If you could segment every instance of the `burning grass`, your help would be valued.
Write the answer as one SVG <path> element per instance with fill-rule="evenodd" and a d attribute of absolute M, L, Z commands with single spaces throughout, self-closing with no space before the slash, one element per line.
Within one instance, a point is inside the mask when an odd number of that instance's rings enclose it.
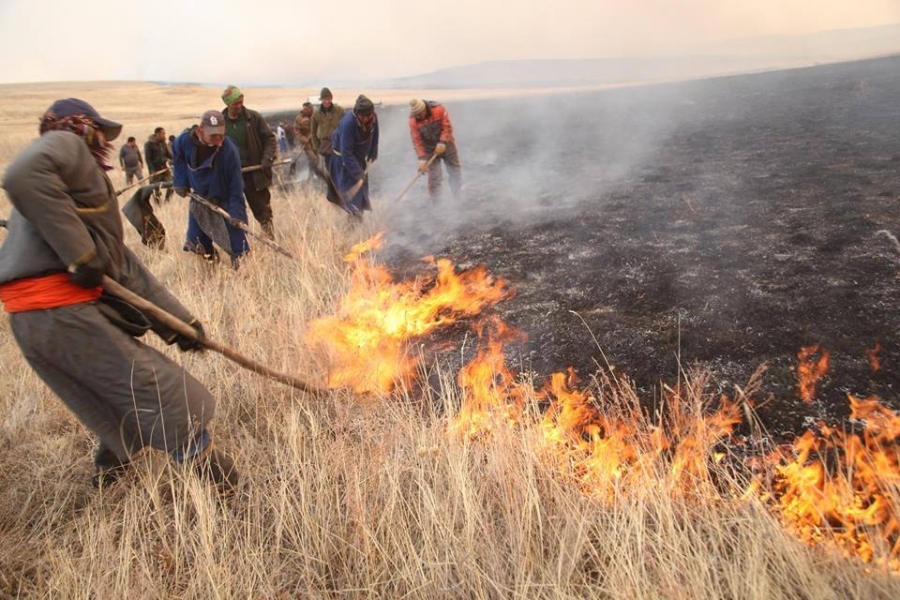
<path fill-rule="evenodd" d="M 752 417 L 753 398 L 743 395 L 736 401 L 725 396 L 707 399 L 702 375 L 667 392 L 655 419 L 651 419 L 624 381 L 601 375 L 590 388 L 579 388 L 574 371 L 554 373 L 541 391 L 519 378 L 507 367 L 503 347 L 524 337 L 495 317 L 476 325 L 478 339 L 485 338 L 472 360 L 462 367 L 456 377 L 461 403 L 451 418 L 451 431 L 472 438 L 488 436 L 498 424 L 540 431 L 541 455 L 563 478 L 572 481 L 588 496 L 607 501 L 632 494 L 652 480 L 662 492 L 676 499 L 700 497 L 725 502 L 760 494 L 789 529 L 805 542 L 833 547 L 850 557 L 900 573 L 900 505 L 898 493 L 900 418 L 873 398 L 864 401 L 851 397 L 852 418 L 861 424 L 861 433 L 847 433 L 821 423 L 817 431 L 806 431 L 790 448 L 760 456 L 746 450 L 762 443 L 734 435 L 742 419 L 741 403 Z M 423 334 L 456 322 L 460 316 L 474 316 L 507 296 L 492 276 L 479 267 L 456 274 L 449 260 L 441 260 L 436 284 L 396 283 L 384 268 L 363 255 L 377 249 L 382 238 L 377 236 L 357 246 L 349 256 L 354 284 L 342 302 L 341 315 L 313 323 L 309 340 L 329 346 L 342 375 L 336 381 L 348 383 L 348 364 L 361 374 L 389 373 L 391 377 L 378 379 L 380 392 L 389 392 L 394 386 L 409 387 L 418 371 L 418 362 L 404 348 Z M 817 346 L 798 352 L 798 388 L 801 401 L 812 402 L 816 381 L 828 373 L 828 351 Z M 377 367 L 359 357 L 372 356 L 386 338 L 391 351 L 378 353 Z M 761 464 L 767 467 L 748 475 L 743 467 Z"/>
<path fill-rule="evenodd" d="M 185 225 L 184 206 L 175 201 L 158 209 L 173 242 L 165 252 L 148 251 L 129 229 L 127 242 L 204 323 L 209 335 L 281 371 L 324 381 L 335 390 L 318 400 L 243 371 L 216 355 L 182 355 L 152 339 L 147 340 L 179 359 L 220 398 L 214 435 L 232 453 L 248 484 L 228 502 L 217 499 L 193 477 L 154 452 L 143 453 L 121 483 L 99 494 L 89 487 L 91 437 L 26 367 L 8 332 L 0 353 L 0 379 L 7 391 L 0 402 L 0 597 L 497 598 L 892 598 L 898 596 L 898 421 L 877 399 L 851 399 L 855 419 L 844 428 L 823 424 L 777 449 L 763 433 L 753 433 L 753 405 L 766 395 L 753 382 L 730 397 L 708 391 L 708 373 L 688 373 L 658 398 L 641 398 L 624 375 L 602 371 L 581 382 L 571 369 L 548 375 L 544 385 L 508 366 L 504 350 L 524 337 L 492 315 L 491 307 L 511 297 L 505 281 L 481 268 L 459 271 L 446 259 L 427 260 L 418 280 L 399 281 L 362 246 L 379 227 L 348 230 L 341 215 L 320 199 L 294 194 L 275 198 L 280 241 L 301 260 L 288 264 L 279 256 L 260 249 L 236 272 L 195 262 L 177 250 Z M 464 346 L 422 351 L 438 330 L 449 328 Z"/>

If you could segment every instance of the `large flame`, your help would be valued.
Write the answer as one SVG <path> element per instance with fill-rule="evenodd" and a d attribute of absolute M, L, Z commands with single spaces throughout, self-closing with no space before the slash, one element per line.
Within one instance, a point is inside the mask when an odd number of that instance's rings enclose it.
<path fill-rule="evenodd" d="M 582 389 L 573 369 L 552 374 L 542 389 L 536 390 L 508 367 L 503 347 L 525 337 L 494 316 L 473 323 L 482 345 L 456 375 L 462 401 L 450 425 L 453 432 L 489 443 L 496 426 L 517 427 L 536 433 L 542 458 L 562 476 L 594 498 L 612 499 L 653 482 L 672 495 L 710 499 L 760 497 L 775 510 L 787 528 L 809 544 L 827 544 L 851 556 L 900 572 L 900 418 L 875 399 L 850 398 L 854 431 L 846 431 L 822 424 L 799 437 L 793 444 L 766 456 L 726 456 L 723 446 L 739 447 L 741 440 L 732 436 L 741 419 L 740 407 L 725 396 L 712 397 L 702 393 L 706 383 L 702 376 L 688 388 L 669 388 L 651 419 L 630 386 L 609 374 L 598 374 L 590 388 Z M 425 259 L 437 272 L 410 282 L 395 282 L 391 273 L 365 257 L 382 243 L 380 235 L 355 247 L 346 258 L 353 268 L 350 289 L 335 316 L 317 320 L 310 325 L 308 342 L 326 349 L 332 363 L 327 384 L 363 392 L 386 392 L 414 381 L 419 359 L 408 354 L 408 342 L 467 317 L 472 317 L 510 295 L 503 280 L 492 278 L 482 266 L 457 273 L 449 260 Z M 808 403 L 815 399 L 816 386 L 828 369 L 828 351 L 813 345 L 798 352 L 799 399 Z M 725 458 L 748 467 L 750 485 L 739 489 L 731 478 L 726 485 L 716 478 L 724 471 L 713 467 Z M 869 353 L 874 369 L 878 368 L 877 347 Z M 529 406 L 546 407 L 541 414 L 525 409 Z"/>
<path fill-rule="evenodd" d="M 352 248 L 345 260 L 353 265 L 350 290 L 341 302 L 336 315 L 312 321 L 306 338 L 307 344 L 324 347 L 331 362 L 327 384 L 331 387 L 348 387 L 359 393 L 372 392 L 388 392 L 397 384 L 408 384 L 415 374 L 417 359 L 407 353 L 407 344 L 415 338 L 467 316 L 477 315 L 487 306 L 497 303 L 508 295 L 505 281 L 491 277 L 483 265 L 457 273 L 449 260 L 427 257 L 426 261 L 436 269 L 438 273 L 409 282 L 393 282 L 393 275 L 364 256 L 382 245 L 382 238 L 380 234 Z"/>

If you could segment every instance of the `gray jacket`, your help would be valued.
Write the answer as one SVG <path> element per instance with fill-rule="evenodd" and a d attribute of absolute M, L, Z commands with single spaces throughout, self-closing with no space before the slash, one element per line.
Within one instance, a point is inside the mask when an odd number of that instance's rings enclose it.
<path fill-rule="evenodd" d="M 51 131 L 44 134 L 18 155 L 8 167 L 2 184 L 14 208 L 8 220 L 8 233 L 0 250 L 0 284 L 23 278 L 62 272 L 87 262 L 97 254 L 106 266 L 106 274 L 126 287 L 154 302 L 184 320 L 189 320 L 192 315 L 149 272 L 123 243 L 123 226 L 115 191 L 107 176 L 97 164 L 83 140 L 75 134 L 61 131 Z"/>
<path fill-rule="evenodd" d="M 124 168 L 135 168 L 143 165 L 143 161 L 141 153 L 137 146 L 133 147 L 125 143 L 121 148 L 119 152 L 119 158 L 120 166 Z"/>

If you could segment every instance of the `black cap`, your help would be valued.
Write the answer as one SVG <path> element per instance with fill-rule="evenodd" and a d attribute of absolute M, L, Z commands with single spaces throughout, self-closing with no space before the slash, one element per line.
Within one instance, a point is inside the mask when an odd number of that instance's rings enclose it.
<path fill-rule="evenodd" d="M 89 104 L 82 100 L 74 98 L 56 100 L 46 112 L 59 117 L 64 117 L 76 115 L 82 115 L 89 118 L 94 121 L 103 133 L 107 140 L 114 140 L 121 133 L 122 125 L 116 122 L 101 117 L 97 111 Z"/>
<path fill-rule="evenodd" d="M 374 113 L 374 104 L 367 96 L 360 94 L 357 99 L 354 108 L 354 112 L 358 115 L 364 116 Z"/>
<path fill-rule="evenodd" d="M 323 87 L 321 90 L 319 97 L 320 100 L 327 98 L 333 98 L 333 96 L 331 90 L 327 87 Z"/>

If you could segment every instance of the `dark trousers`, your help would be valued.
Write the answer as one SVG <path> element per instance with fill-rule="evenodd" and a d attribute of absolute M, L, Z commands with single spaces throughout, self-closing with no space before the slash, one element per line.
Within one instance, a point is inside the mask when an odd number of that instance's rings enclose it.
<path fill-rule="evenodd" d="M 248 204 L 254 217 L 261 225 L 269 222 L 273 219 L 273 214 L 271 206 L 271 195 L 268 188 L 260 190 L 256 189 L 254 184 L 253 173 L 246 173 L 244 176 L 244 193 Z"/>

